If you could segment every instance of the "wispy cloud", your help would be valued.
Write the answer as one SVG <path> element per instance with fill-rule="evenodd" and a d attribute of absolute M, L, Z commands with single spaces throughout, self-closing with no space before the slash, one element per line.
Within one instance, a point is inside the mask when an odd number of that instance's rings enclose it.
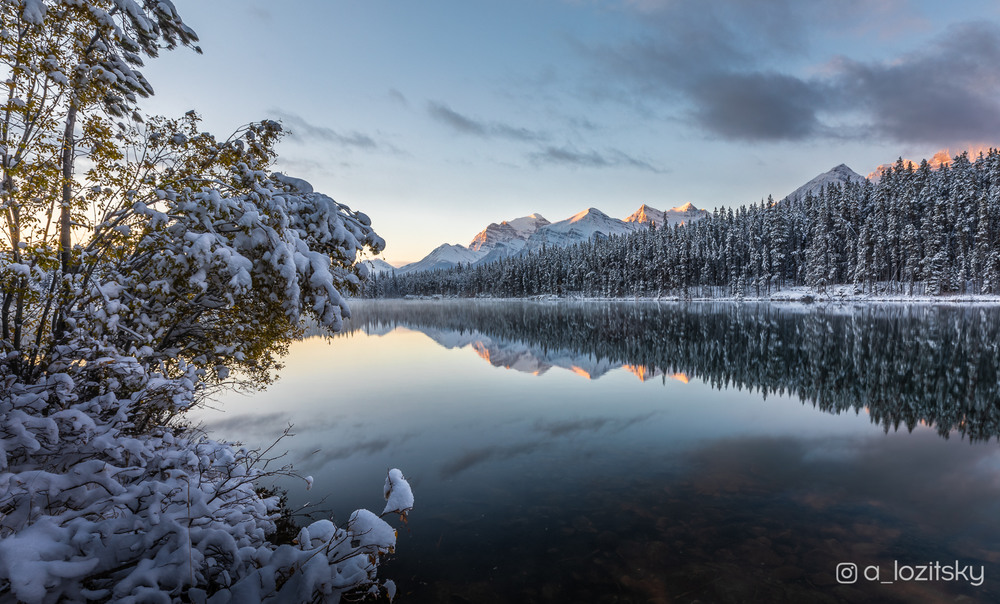
<path fill-rule="evenodd" d="M 529 154 L 529 159 L 535 164 L 554 164 L 590 168 L 604 168 L 629 167 L 661 174 L 666 171 L 657 167 L 649 162 L 635 157 L 617 149 L 609 149 L 602 152 L 592 149 L 581 149 L 571 146 L 553 146 L 549 145 Z"/>
<path fill-rule="evenodd" d="M 315 175 L 328 173 L 331 168 L 331 163 L 318 161 L 313 158 L 304 158 L 295 156 L 288 154 L 277 157 L 274 162 L 274 165 L 287 173 L 291 173 L 303 175 Z M 352 166 L 347 162 L 336 162 L 336 165 L 341 168 L 349 168 Z"/>
<path fill-rule="evenodd" d="M 409 107 L 409 102 L 405 95 L 402 92 L 395 88 L 389 88 L 388 95 L 390 99 L 399 104 L 405 106 Z"/>
<path fill-rule="evenodd" d="M 501 138 L 527 142 L 544 140 L 548 137 L 544 133 L 496 121 L 485 121 L 472 118 L 455 111 L 445 104 L 433 101 L 428 103 L 427 112 L 432 118 L 459 133 L 484 138 Z"/>
<path fill-rule="evenodd" d="M 281 122 L 286 131 L 287 139 L 298 142 L 318 142 L 335 145 L 343 148 L 356 149 L 367 151 L 387 151 L 398 153 L 398 149 L 389 143 L 382 141 L 378 141 L 370 135 L 357 131 L 339 131 L 329 127 L 315 124 L 308 121 L 299 115 L 280 109 L 271 109 L 268 113 L 275 119 Z"/>
<path fill-rule="evenodd" d="M 246 13 L 259 20 L 266 23 L 274 20 L 274 15 L 267 9 L 261 6 L 248 3 L 243 7 Z"/>

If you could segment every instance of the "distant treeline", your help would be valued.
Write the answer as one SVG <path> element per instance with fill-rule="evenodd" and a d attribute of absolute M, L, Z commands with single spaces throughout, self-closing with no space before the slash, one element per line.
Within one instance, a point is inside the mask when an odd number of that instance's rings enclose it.
<path fill-rule="evenodd" d="M 680 373 L 707 381 L 716 388 L 745 388 L 769 394 L 793 394 L 829 413 L 864 412 L 885 429 L 914 428 L 921 422 L 931 425 L 944 437 L 956 432 L 974 441 L 999 437 L 1000 429 L 1000 308 L 883 305 L 802 311 L 780 305 L 724 303 L 673 304 L 604 302 L 558 304 L 515 301 L 445 301 L 356 301 L 348 329 L 381 332 L 393 327 L 478 332 L 497 341 L 524 343 L 537 350 L 565 350 L 618 364 L 639 366 L 668 375 Z"/>
<path fill-rule="evenodd" d="M 830 285 L 852 285 L 857 293 L 925 294 L 962 293 L 1000 293 L 1000 153 L 995 149 L 971 162 L 967 154 L 958 155 L 950 164 L 933 170 L 925 159 L 918 167 L 900 160 L 875 183 L 868 181 L 829 186 L 818 195 L 775 202 L 771 199 L 737 209 L 716 209 L 710 217 L 682 226 L 649 229 L 626 235 L 588 241 L 561 248 L 550 248 L 480 266 L 461 265 L 448 269 L 401 274 L 383 274 L 370 281 L 364 294 L 370 297 L 400 297 L 408 295 L 519 297 L 546 295 L 601 297 L 680 297 L 745 296 L 764 297 L 786 286 L 809 286 L 822 293 Z"/>

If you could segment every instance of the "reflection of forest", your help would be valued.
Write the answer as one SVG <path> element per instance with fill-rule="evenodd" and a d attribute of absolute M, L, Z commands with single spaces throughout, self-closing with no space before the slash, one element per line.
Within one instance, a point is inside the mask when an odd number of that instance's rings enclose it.
<path fill-rule="evenodd" d="M 956 430 L 973 441 L 1000 436 L 1000 375 L 1000 308 L 898 305 L 807 308 L 764 304 L 711 303 L 675 304 L 594 302 L 578 303 L 540 303 L 508 301 L 355 301 L 349 329 L 377 333 L 399 326 L 436 334 L 436 338 L 488 337 L 497 347 L 523 346 L 546 359 L 561 355 L 590 359 L 602 367 L 627 365 L 650 374 L 679 374 L 702 379 L 719 389 L 732 386 L 770 393 L 793 393 L 829 413 L 866 410 L 875 422 L 887 430 L 903 425 L 911 429 L 921 422 L 935 426 L 943 437 Z"/>

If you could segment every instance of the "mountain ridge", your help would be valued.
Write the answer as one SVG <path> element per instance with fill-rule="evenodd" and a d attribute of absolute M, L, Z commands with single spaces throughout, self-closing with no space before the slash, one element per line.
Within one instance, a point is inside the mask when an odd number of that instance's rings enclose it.
<path fill-rule="evenodd" d="M 398 274 L 451 267 L 460 263 L 473 265 L 489 263 L 552 246 L 560 247 L 595 238 L 605 239 L 611 236 L 631 233 L 655 223 L 658 228 L 666 222 L 669 226 L 686 223 L 710 215 L 707 211 L 698 209 L 689 203 L 664 211 L 658 210 L 644 204 L 626 220 L 611 217 L 598 208 L 590 207 L 560 221 L 551 222 L 538 213 L 490 224 L 473 238 L 468 247 L 455 244 L 441 244 L 421 260 L 394 269 Z M 389 272 L 380 267 L 375 269 L 379 272 Z M 646 219 L 632 218 L 645 215 Z"/>
<path fill-rule="evenodd" d="M 540 250 L 544 247 L 561 247 L 596 238 L 603 239 L 616 235 L 623 235 L 653 226 L 660 228 L 687 224 L 711 215 L 709 211 L 697 208 L 690 202 L 661 211 L 644 203 L 634 212 L 624 219 L 612 218 L 596 207 L 590 207 L 560 221 L 551 222 L 538 213 L 490 224 L 471 239 L 469 246 L 454 244 L 441 244 L 422 259 L 391 270 L 401 274 L 418 271 L 450 268 L 459 264 L 475 265 L 492 263 L 502 259 Z M 782 200 L 802 199 L 808 194 L 816 195 L 826 186 L 853 181 L 860 182 L 866 179 L 845 164 L 840 164 L 818 175 L 786 196 Z M 370 267 L 377 272 L 390 272 L 383 265 Z"/>

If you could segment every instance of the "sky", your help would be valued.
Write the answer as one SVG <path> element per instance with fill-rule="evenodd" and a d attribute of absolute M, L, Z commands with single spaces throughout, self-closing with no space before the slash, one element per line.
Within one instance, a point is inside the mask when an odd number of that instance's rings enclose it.
<path fill-rule="evenodd" d="M 198 33 L 203 54 L 179 48 L 149 60 L 143 71 L 157 93 L 142 106 L 147 113 L 176 117 L 193 108 L 204 118 L 203 128 L 224 137 L 245 123 L 276 118 L 286 128 L 275 169 L 311 182 L 317 190 L 368 215 L 387 245 L 382 257 L 396 266 L 418 260 L 442 243 L 466 244 L 488 224 L 537 212 L 554 223 L 592 206 L 621 219 L 645 203 L 661 210 L 691 202 L 700 208 L 730 207 L 781 197 L 842 162 L 863 175 L 900 157 L 916 160 L 941 152 L 1000 145 L 1000 5 L 993 1 L 837 0 L 475 0 L 392 2 L 384 0 L 296 0 L 282 3 L 253 0 L 173 0 L 184 20 Z"/>

